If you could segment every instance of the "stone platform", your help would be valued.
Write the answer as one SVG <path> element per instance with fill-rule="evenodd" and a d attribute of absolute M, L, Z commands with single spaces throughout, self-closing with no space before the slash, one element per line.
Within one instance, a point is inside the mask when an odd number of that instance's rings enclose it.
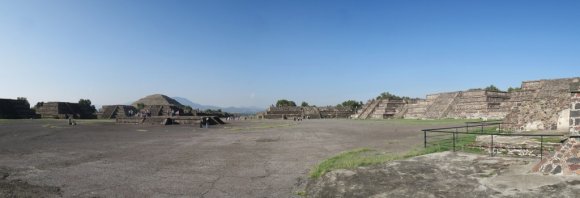
<path fill-rule="evenodd" d="M 139 124 L 162 125 L 198 125 L 203 118 L 209 118 L 209 125 L 213 125 L 226 124 L 219 117 L 205 116 L 175 116 L 171 117 L 165 116 L 154 116 L 150 117 L 125 117 L 117 118 L 116 121 L 117 124 Z"/>

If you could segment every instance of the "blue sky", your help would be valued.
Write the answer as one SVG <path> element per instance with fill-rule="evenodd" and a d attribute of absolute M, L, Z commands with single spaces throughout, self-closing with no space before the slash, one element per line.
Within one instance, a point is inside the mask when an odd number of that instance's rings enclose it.
<path fill-rule="evenodd" d="M 330 1 L 265 0 L 261 1 L 216 0 L 200 1 L 124 1 L 110 0 L 58 1 L 0 0 L 0 98 L 28 97 L 32 104 L 38 101 L 77 101 L 81 98 L 88 98 L 98 105 L 131 102 L 143 96 L 156 93 L 185 97 L 197 103 L 225 106 L 267 106 L 282 98 L 318 105 L 333 105 L 348 99 L 364 101 L 386 91 L 404 96 L 423 97 L 429 93 L 462 90 L 487 86 L 493 84 L 503 89 L 509 86 L 519 86 L 521 81 L 580 76 L 580 1 L 401 1 Z"/>

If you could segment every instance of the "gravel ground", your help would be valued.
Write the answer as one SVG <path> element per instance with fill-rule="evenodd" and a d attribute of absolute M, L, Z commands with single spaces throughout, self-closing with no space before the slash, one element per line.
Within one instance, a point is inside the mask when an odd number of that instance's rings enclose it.
<path fill-rule="evenodd" d="M 379 121 L 335 120 L 307 120 L 300 122 L 278 120 L 238 121 L 208 129 L 202 129 L 191 126 L 164 126 L 118 125 L 110 122 L 96 121 L 79 121 L 79 126 L 71 127 L 63 120 L 1 120 L 0 125 L 0 197 L 12 196 L 79 197 L 248 197 L 292 197 L 300 186 L 304 186 L 309 169 L 319 162 L 342 151 L 363 147 L 375 148 L 392 152 L 405 152 L 423 143 L 420 129 L 438 126 Z"/>

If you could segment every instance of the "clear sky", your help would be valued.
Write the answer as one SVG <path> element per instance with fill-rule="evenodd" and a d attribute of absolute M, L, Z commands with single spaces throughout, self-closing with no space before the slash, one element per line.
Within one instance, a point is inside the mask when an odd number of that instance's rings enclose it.
<path fill-rule="evenodd" d="M 580 1 L 483 0 L 479 1 L 448 1 L 436 0 L 414 1 L 392 0 L 365 1 L 265 0 L 261 1 L 241 0 L 222 1 L 164 0 L 151 1 L 107 0 L 34 1 L 24 0 L 0 0 L 0 98 L 28 97 L 32 104 L 38 101 L 77 101 L 81 98 L 87 98 L 100 105 L 132 102 L 141 97 L 155 93 L 185 97 L 202 104 L 226 106 L 267 106 L 282 98 L 318 105 L 333 105 L 348 99 L 364 101 L 386 91 L 404 96 L 423 97 L 429 93 L 484 87 L 493 84 L 505 90 L 508 86 L 519 86 L 522 80 L 530 80 L 580 76 Z"/>

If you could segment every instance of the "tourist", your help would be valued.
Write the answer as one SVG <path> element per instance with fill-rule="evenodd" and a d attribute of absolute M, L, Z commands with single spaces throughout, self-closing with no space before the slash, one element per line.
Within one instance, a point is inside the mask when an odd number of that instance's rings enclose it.
<path fill-rule="evenodd" d="M 205 124 L 205 128 L 209 128 L 209 118 L 205 118 L 206 120 Z"/>
<path fill-rule="evenodd" d="M 200 128 L 203 128 L 204 124 L 204 119 L 203 117 L 200 121 Z"/>

